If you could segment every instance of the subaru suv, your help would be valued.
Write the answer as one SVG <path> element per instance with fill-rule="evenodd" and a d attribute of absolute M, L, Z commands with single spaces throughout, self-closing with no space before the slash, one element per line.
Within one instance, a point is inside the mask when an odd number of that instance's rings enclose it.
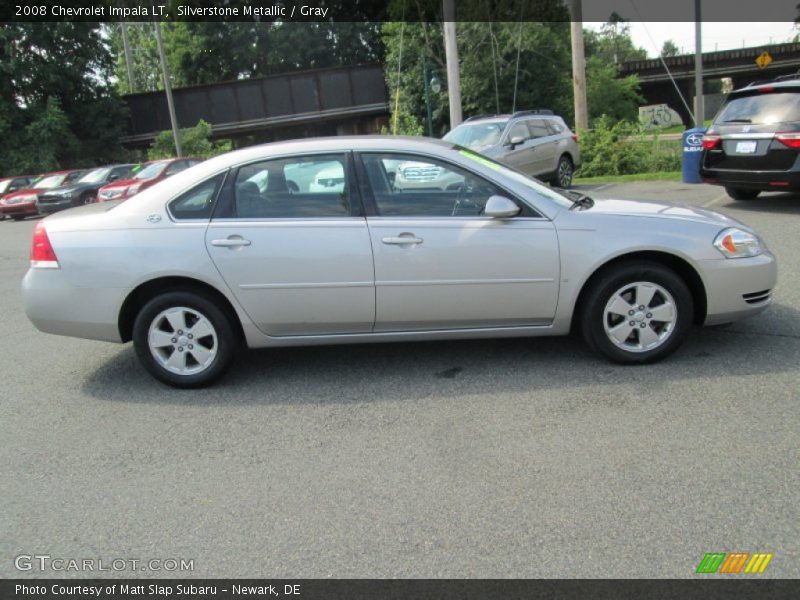
<path fill-rule="evenodd" d="M 472 117 L 445 135 L 443 139 L 468 148 L 558 187 L 567 188 L 571 185 L 574 173 L 581 163 L 577 136 L 569 128 L 561 117 L 557 116 L 550 110 L 526 110 L 507 115 L 488 115 Z"/>
<path fill-rule="evenodd" d="M 737 200 L 753 200 L 763 191 L 779 191 L 800 190 L 800 87 L 800 79 L 794 79 L 750 86 L 731 92 L 704 136 L 700 175 L 704 182 L 724 186 L 729 196 Z"/>

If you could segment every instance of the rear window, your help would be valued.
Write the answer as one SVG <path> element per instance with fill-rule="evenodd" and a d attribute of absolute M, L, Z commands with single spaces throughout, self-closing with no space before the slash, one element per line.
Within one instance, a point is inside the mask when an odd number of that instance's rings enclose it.
<path fill-rule="evenodd" d="M 762 94 L 741 96 L 732 99 L 725 105 L 714 122 L 718 124 L 733 123 L 759 124 L 767 124 L 795 121 L 800 121 L 800 92 L 779 92 Z"/>
<path fill-rule="evenodd" d="M 502 134 L 508 121 L 506 119 L 501 121 L 494 121 L 472 124 L 467 124 L 461 125 L 445 135 L 443 139 L 472 149 L 478 149 L 499 143 Z"/>

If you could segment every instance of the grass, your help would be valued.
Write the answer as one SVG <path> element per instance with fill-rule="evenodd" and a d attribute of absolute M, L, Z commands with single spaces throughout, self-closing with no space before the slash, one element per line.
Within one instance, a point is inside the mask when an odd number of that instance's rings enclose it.
<path fill-rule="evenodd" d="M 655 172 L 621 175 L 617 175 L 590 177 L 575 177 L 573 184 L 593 184 L 616 183 L 621 183 L 643 181 L 681 181 L 681 171 L 673 172 Z"/>

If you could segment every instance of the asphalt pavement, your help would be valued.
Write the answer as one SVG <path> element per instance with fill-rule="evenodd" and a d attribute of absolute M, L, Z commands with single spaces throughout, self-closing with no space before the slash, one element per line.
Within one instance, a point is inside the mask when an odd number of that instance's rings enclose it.
<path fill-rule="evenodd" d="M 267 350 L 245 353 L 221 384 L 206 390 L 176 391 L 156 382 L 138 365 L 132 347 L 39 334 L 24 316 L 19 293 L 35 220 L 0 222 L 0 398 L 0 577 L 148 576 L 317 578 L 340 577 L 488 578 L 533 577 L 691 577 L 706 552 L 769 552 L 774 556 L 762 577 L 800 577 L 800 196 L 769 195 L 752 202 L 733 202 L 717 187 L 659 182 L 582 187 L 589 195 L 667 200 L 714 208 L 756 227 L 780 261 L 774 306 L 761 315 L 725 328 L 697 329 L 674 357 L 652 366 L 625 367 L 608 364 L 573 338 L 418 343 Z M 15 556 L 40 554 L 62 559 L 192 560 L 192 571 L 74 572 L 15 568 Z"/>

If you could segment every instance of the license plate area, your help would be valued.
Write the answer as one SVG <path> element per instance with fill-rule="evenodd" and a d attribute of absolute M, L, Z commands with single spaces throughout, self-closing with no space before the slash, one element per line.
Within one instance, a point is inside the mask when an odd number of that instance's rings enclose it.
<path fill-rule="evenodd" d="M 737 141 L 735 149 L 736 153 L 741 154 L 754 154 L 757 149 L 757 141 Z"/>

